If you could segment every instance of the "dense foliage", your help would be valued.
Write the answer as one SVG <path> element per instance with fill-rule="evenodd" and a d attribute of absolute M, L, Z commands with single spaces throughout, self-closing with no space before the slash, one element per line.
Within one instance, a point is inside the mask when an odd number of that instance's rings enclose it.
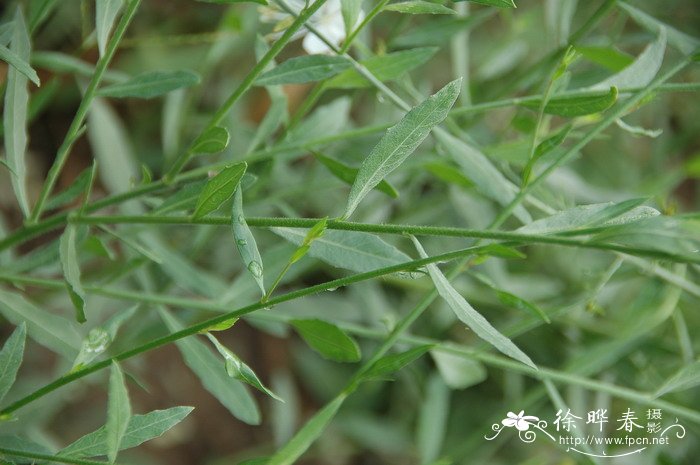
<path fill-rule="evenodd" d="M 578 463 L 693 464 L 700 453 L 699 277 L 700 273 L 700 138 L 697 8 L 693 1 L 538 0 L 425 1 L 403 0 L 150 0 L 6 1 L 0 24 L 3 107 L 0 183 L 0 328 L 5 341 L 0 352 L 0 463 L 267 464 L 550 464 Z M 625 443 L 596 443 L 591 437 L 640 439 Z M 640 440 L 665 435 L 669 443 L 649 445 Z"/>

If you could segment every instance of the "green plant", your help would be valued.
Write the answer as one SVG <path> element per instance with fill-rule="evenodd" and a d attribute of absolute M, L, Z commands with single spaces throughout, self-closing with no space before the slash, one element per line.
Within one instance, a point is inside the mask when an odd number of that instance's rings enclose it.
<path fill-rule="evenodd" d="M 221 433 L 236 443 L 208 455 L 187 456 L 181 463 L 423 463 L 605 463 L 607 455 L 638 453 L 648 463 L 692 463 L 699 451 L 698 327 L 700 219 L 697 212 L 697 62 L 699 40 L 685 33 L 684 17 L 664 11 L 662 2 L 524 2 L 516 11 L 511 0 L 449 1 L 276 0 L 264 1 L 210 0 L 169 2 L 32 0 L 13 2 L 0 26 L 0 58 L 8 63 L 3 112 L 3 214 L 0 220 L 0 307 L 8 337 L 0 361 L 0 460 L 10 463 L 176 463 L 147 442 L 162 435 L 182 452 Z M 675 418 L 688 434 L 667 446 L 636 449 L 580 442 L 575 451 L 563 443 L 490 441 L 491 428 L 540 426 L 528 413 L 559 421 L 561 412 L 598 410 L 618 416 L 635 408 Z M 584 440 L 592 420 L 570 431 L 570 440 Z M 198 408 L 214 397 L 218 402 L 199 417 Z M 676 0 L 673 6 L 693 10 L 693 2 Z"/>

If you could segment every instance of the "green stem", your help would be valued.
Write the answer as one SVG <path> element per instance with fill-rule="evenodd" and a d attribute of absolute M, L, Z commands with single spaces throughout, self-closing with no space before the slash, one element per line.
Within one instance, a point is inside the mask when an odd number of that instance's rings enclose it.
<path fill-rule="evenodd" d="M 16 456 L 45 461 L 62 463 L 80 465 L 106 465 L 110 462 L 98 461 L 76 458 L 66 457 L 58 455 L 45 454 L 21 450 L 18 450 L 0 447 L 0 454 L 8 456 Z"/>
<path fill-rule="evenodd" d="M 271 148 L 257 151 L 247 156 L 244 160 L 250 163 L 269 159 L 274 155 L 290 151 L 306 149 L 331 143 L 380 133 L 391 127 L 391 123 L 364 127 L 347 131 L 331 136 L 326 136 L 306 141 L 282 144 Z M 44 233 L 61 227 L 66 224 L 67 213 L 60 213 L 33 224 L 21 227 L 4 238 L 0 240 L 0 251 L 25 242 Z M 163 180 L 158 180 L 137 187 L 131 191 L 104 198 L 86 206 L 85 212 L 92 212 L 152 193 L 169 186 Z M 457 115 L 469 113 L 476 113 L 541 100 L 541 95 L 531 95 L 453 109 L 450 115 Z M 183 182 L 205 177 L 209 170 L 216 170 L 231 162 L 225 161 L 194 169 L 176 176 L 175 182 Z M 700 83 L 674 83 L 658 86 L 656 92 L 694 92 L 700 90 Z M 600 95 L 600 91 L 575 91 L 560 94 L 560 96 Z M 643 90 L 643 88 L 620 89 L 620 94 L 626 94 Z"/>
<path fill-rule="evenodd" d="M 583 230 L 564 232 L 557 235 L 537 235 L 506 231 L 490 230 L 476 230 L 452 227 L 414 225 L 361 223 L 333 220 L 328 220 L 327 229 L 352 231 L 383 234 L 457 237 L 506 241 L 523 244 L 534 243 L 586 248 L 613 251 L 632 255 L 666 259 L 682 263 L 691 263 L 700 264 L 700 257 L 682 255 L 651 248 L 635 247 L 603 242 L 595 242 L 585 239 L 572 238 L 563 235 L 588 234 L 597 231 L 596 227 Z M 152 224 L 185 225 L 189 224 L 230 225 L 231 218 L 226 216 L 215 216 L 196 219 L 184 216 L 91 216 L 71 218 L 71 221 L 77 224 Z M 283 218 L 253 217 L 245 220 L 250 227 L 275 227 L 312 228 L 320 219 L 310 218 Z"/>
<path fill-rule="evenodd" d="M 258 302 L 206 320 L 170 334 L 150 341 L 142 345 L 120 353 L 108 359 L 94 363 L 83 368 L 65 375 L 5 407 L 0 412 L 0 416 L 9 414 L 69 383 L 109 366 L 114 361 L 122 361 L 181 339 L 198 333 L 210 327 L 255 311 L 309 295 L 395 273 L 414 270 L 431 263 L 449 261 L 475 254 L 484 247 L 471 247 L 422 259 L 415 260 L 371 271 L 333 280 L 287 293 L 271 299 L 266 303 Z M 166 295 L 162 296 L 129 291 L 85 287 L 87 291 L 118 298 L 132 299 L 140 302 L 162 304 L 205 310 L 221 311 L 219 305 L 195 299 L 188 299 Z"/>
<path fill-rule="evenodd" d="M 212 117 L 202 133 L 218 125 L 226 116 L 238 100 L 252 85 L 257 78 L 264 70 L 267 66 L 282 50 L 293 37 L 300 27 L 304 25 L 313 15 L 327 0 L 316 0 L 312 5 L 302 10 L 289 27 L 245 77 L 241 83 L 228 98 Z M 173 165 L 164 178 L 166 183 L 170 183 L 185 165 L 193 154 L 192 150 L 193 146 L 191 146 L 180 156 L 175 161 Z"/>
<path fill-rule="evenodd" d="M 86 90 L 82 100 L 62 144 L 58 150 L 55 160 L 48 174 L 36 204 L 29 219 L 29 223 L 36 223 L 42 212 L 46 201 L 53 189 L 60 173 L 67 160 L 73 145 L 78 138 L 82 130 L 82 126 L 103 76 L 117 49 L 118 45 L 137 10 L 141 0 L 130 0 L 124 13 L 117 26 L 104 54 L 97 63 L 94 74 Z"/>
<path fill-rule="evenodd" d="M 526 185 L 522 187 L 514 199 L 503 209 L 499 213 L 496 224 L 501 225 L 530 192 L 541 183 L 555 170 L 571 158 L 604 130 L 631 109 L 644 99 L 651 95 L 660 85 L 671 78 L 685 67 L 691 61 L 688 56 L 666 73 L 656 78 L 646 87 L 642 90 L 634 94 L 625 101 L 619 104 L 610 111 L 607 116 L 588 132 L 585 136 L 563 153 L 551 163 L 535 178 Z"/>

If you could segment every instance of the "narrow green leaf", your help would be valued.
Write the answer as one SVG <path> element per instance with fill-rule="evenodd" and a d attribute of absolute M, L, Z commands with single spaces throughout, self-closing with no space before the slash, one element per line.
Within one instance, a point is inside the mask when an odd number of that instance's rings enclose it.
<path fill-rule="evenodd" d="M 529 234 L 545 234 L 569 231 L 601 225 L 618 225 L 630 223 L 643 219 L 659 215 L 659 211 L 654 208 L 640 205 L 646 199 L 632 199 L 627 201 L 616 203 L 610 202 L 577 206 L 535 221 L 518 229 L 518 232 Z"/>
<path fill-rule="evenodd" d="M 550 114 L 567 117 L 577 117 L 601 112 L 611 107 L 617 100 L 619 90 L 615 87 L 610 87 L 609 92 L 605 94 L 585 96 L 554 97 L 550 99 L 544 109 L 545 113 Z M 521 105 L 535 110 L 539 108 L 540 100 L 526 102 Z"/>
<path fill-rule="evenodd" d="M 152 439 L 159 437 L 179 423 L 192 411 L 193 407 L 178 406 L 162 410 L 155 410 L 143 415 L 135 415 L 130 418 L 127 427 L 120 444 L 120 450 L 132 448 Z M 106 429 L 104 426 L 97 430 L 82 437 L 60 451 L 58 455 L 66 457 L 93 457 L 107 454 Z"/>
<path fill-rule="evenodd" d="M 107 454 L 110 463 L 114 463 L 120 448 L 121 443 L 128 427 L 131 416 L 131 407 L 123 374 L 117 362 L 112 361 L 109 383 L 107 419 L 105 426 L 105 430 Z"/>
<path fill-rule="evenodd" d="M 339 362 L 356 362 L 361 359 L 361 355 L 359 347 L 353 339 L 333 324 L 317 319 L 309 320 L 292 320 L 290 323 L 311 348 L 327 359 Z"/>
<path fill-rule="evenodd" d="M 347 36 L 350 34 L 358 22 L 359 17 L 362 10 L 362 4 L 363 0 L 340 0 L 341 8 L 341 13 L 343 18 L 346 35 Z"/>
<path fill-rule="evenodd" d="M 248 166 L 244 161 L 233 165 L 228 166 L 207 182 L 202 191 L 198 199 L 193 216 L 196 220 L 216 210 L 232 196 Z"/>
<path fill-rule="evenodd" d="M 386 355 L 378 360 L 368 369 L 362 375 L 362 380 L 385 379 L 395 372 L 400 370 L 407 365 L 421 357 L 433 347 L 432 345 L 422 345 L 397 354 Z"/>
<path fill-rule="evenodd" d="M 40 86 L 40 80 L 35 70 L 31 67 L 29 63 L 14 51 L 1 44 L 0 45 L 0 60 L 4 61 L 13 67 L 17 71 L 33 82 L 36 86 Z"/>
<path fill-rule="evenodd" d="M 685 55 L 692 54 L 700 45 L 700 39 L 684 33 L 655 18 L 625 2 L 619 2 L 616 4 L 631 16 L 637 23 L 653 33 L 657 33 L 661 29 L 665 29 L 667 33 L 668 42 L 674 46 Z"/>
<path fill-rule="evenodd" d="M 425 139 L 433 128 L 445 119 L 459 94 L 461 86 L 461 78 L 448 84 L 439 91 L 408 112 L 397 124 L 389 129 L 360 166 L 357 176 L 351 190 L 343 218 L 347 218 L 352 214 L 363 198 L 389 174 L 401 165 Z"/>
<path fill-rule="evenodd" d="M 532 315 L 541 319 L 547 323 L 551 323 L 549 316 L 540 308 L 534 304 L 512 293 L 498 289 L 495 289 L 498 299 L 505 305 L 520 310 L 526 311 Z"/>
<path fill-rule="evenodd" d="M 11 172 L 11 181 L 14 192 L 22 212 L 26 218 L 30 213 L 27 190 L 27 170 L 25 158 L 27 145 L 27 116 L 29 101 L 29 93 L 27 87 L 27 77 L 14 66 L 8 69 L 3 112 L 4 144 L 8 167 Z M 30 39 L 21 9 L 17 8 L 14 21 L 14 28 L 10 50 L 22 60 L 28 61 L 31 50 Z"/>
<path fill-rule="evenodd" d="M 132 190 L 133 180 L 138 179 L 140 174 L 138 164 L 136 163 L 128 131 L 117 112 L 102 98 L 95 98 L 92 103 L 88 114 L 87 133 L 94 155 L 98 162 L 98 170 L 102 184 L 110 193 L 120 193 Z"/>
<path fill-rule="evenodd" d="M 491 162 L 482 152 L 463 141 L 445 132 L 441 131 L 436 133 L 436 137 L 450 156 L 462 169 L 463 174 L 471 180 L 482 194 L 504 206 L 508 204 L 515 198 L 517 189 Z M 531 219 L 527 211 L 520 204 L 513 213 L 524 223 L 528 223 Z"/>
<path fill-rule="evenodd" d="M 240 381 L 230 378 L 221 367 L 220 359 L 201 341 L 192 337 L 177 340 L 176 343 L 187 365 L 198 377 L 207 391 L 211 394 L 238 419 L 248 424 L 255 425 L 260 424 L 260 413 L 255 400 Z M 160 314 L 166 325 L 172 332 L 181 330 L 184 326 L 170 313 L 161 309 Z"/>
<path fill-rule="evenodd" d="M 661 67 L 666 49 L 667 36 L 665 27 L 659 30 L 657 39 L 646 47 L 644 51 L 639 55 L 633 63 L 614 75 L 592 86 L 587 88 L 591 90 L 605 90 L 612 87 L 623 88 L 628 88 L 645 87 L 653 80 Z"/>
<path fill-rule="evenodd" d="M 455 14 L 455 11 L 438 3 L 434 3 L 421 0 L 410 0 L 390 4 L 385 7 L 384 10 L 410 14 Z"/>
<path fill-rule="evenodd" d="M 188 70 L 177 70 L 175 71 L 158 71 L 145 73 L 135 76 L 127 81 L 110 85 L 102 88 L 98 90 L 97 95 L 105 97 L 122 98 L 135 98 L 148 99 L 163 95 L 169 92 L 182 88 L 194 86 L 200 82 L 200 78 L 198 74 Z"/>
<path fill-rule="evenodd" d="M 350 67 L 351 63 L 343 57 L 339 56 L 317 55 L 308 55 L 289 59 L 269 71 L 262 74 L 254 83 L 259 86 L 290 84 L 312 82 L 322 80 L 333 76 Z"/>
<path fill-rule="evenodd" d="M 2 351 L 0 351 L 0 402 L 15 382 L 17 372 L 21 364 L 23 356 L 26 337 L 26 323 L 21 323 L 7 340 L 4 345 Z"/>
<path fill-rule="evenodd" d="M 465 176 L 457 169 L 453 166 L 443 162 L 431 162 L 424 165 L 427 170 L 440 179 L 447 183 L 460 186 L 466 188 L 470 188 L 474 186 L 474 183 Z"/>
<path fill-rule="evenodd" d="M 419 411 L 416 440 L 420 458 L 420 464 L 424 465 L 431 464 L 438 456 L 443 444 L 450 408 L 450 389 L 437 374 L 433 374 L 426 382 L 424 398 Z"/>
<path fill-rule="evenodd" d="M 262 5 L 268 5 L 267 0 L 197 0 L 197 1 L 205 3 L 219 4 L 223 4 L 225 5 L 229 4 L 246 3 L 256 3 Z"/>
<path fill-rule="evenodd" d="M 473 3 L 483 4 L 484 5 L 502 8 L 517 8 L 513 0 L 467 0 Z M 467 1 L 465 0 L 454 0 L 458 2 L 461 1 Z"/>
<path fill-rule="evenodd" d="M 544 155 L 549 153 L 562 144 L 570 132 L 573 126 L 569 124 L 560 129 L 557 133 L 538 144 L 532 156 L 528 161 L 523 171 L 522 177 L 523 181 L 523 185 L 526 185 L 529 181 L 532 170 L 537 161 Z"/>
<path fill-rule="evenodd" d="M 488 342 L 504 354 L 517 360 L 537 370 L 537 368 L 530 358 L 523 352 L 509 339 L 497 330 L 460 295 L 449 282 L 435 264 L 429 264 L 427 267 L 428 271 L 439 294 L 448 304 L 458 318 L 472 329 L 476 335 Z M 417 250 L 422 258 L 427 258 L 427 255 L 419 242 L 413 236 L 412 239 Z"/>
<path fill-rule="evenodd" d="M 61 237 L 59 250 L 66 286 L 75 309 L 76 321 L 83 324 L 86 320 L 85 311 L 85 294 L 81 282 L 81 275 L 76 243 L 78 226 L 68 223 Z"/>
<path fill-rule="evenodd" d="M 420 66 L 428 61 L 437 51 L 438 47 L 423 47 L 375 56 L 362 61 L 361 64 L 379 80 L 383 82 L 394 80 L 400 77 L 407 72 Z M 352 68 L 346 70 L 329 80 L 323 85 L 327 88 L 338 88 L 343 89 L 371 87 L 372 83 L 363 76 L 356 69 Z"/>
<path fill-rule="evenodd" d="M 600 65 L 615 72 L 618 72 L 628 66 L 634 61 L 633 57 L 611 46 L 606 47 L 592 46 L 577 46 L 576 51 L 590 61 Z"/>
<path fill-rule="evenodd" d="M 309 249 L 309 255 L 319 259 L 333 266 L 359 272 L 365 272 L 410 261 L 410 257 L 373 234 L 353 231 L 347 231 L 327 230 L 323 236 L 313 241 Z M 274 233 L 299 246 L 303 244 L 305 234 L 302 229 L 277 227 L 270 230 Z"/>
<path fill-rule="evenodd" d="M 217 350 L 224 359 L 226 372 L 231 377 L 244 382 L 250 385 L 278 401 L 284 402 L 285 401 L 275 394 L 262 383 L 252 369 L 246 364 L 236 355 L 223 345 L 212 335 L 208 333 L 206 334 Z"/>
<path fill-rule="evenodd" d="M 273 456 L 268 460 L 267 465 L 290 465 L 296 462 L 313 443 L 321 435 L 342 405 L 348 394 L 342 393 L 335 398 L 315 414 L 295 435 L 292 439 Z"/>
<path fill-rule="evenodd" d="M 657 397 L 662 396 L 668 393 L 681 391 L 693 388 L 700 385 L 700 360 L 683 367 L 665 382 L 657 391 L 654 396 Z"/>
<path fill-rule="evenodd" d="M 327 217 L 317 222 L 306 234 L 300 247 L 294 252 L 289 261 L 290 265 L 295 263 L 305 256 L 308 252 L 313 242 L 321 237 L 325 234 L 327 225 Z"/>
<path fill-rule="evenodd" d="M 353 184 L 357 176 L 358 169 L 346 165 L 332 158 L 326 156 L 316 151 L 312 151 L 312 154 L 333 174 L 338 178 L 350 185 Z M 398 198 L 399 194 L 393 186 L 385 180 L 383 180 L 374 188 L 394 198 Z"/>
<path fill-rule="evenodd" d="M 217 126 L 209 129 L 203 133 L 193 142 L 191 152 L 197 154 L 197 153 L 210 154 L 218 153 L 224 150 L 228 145 L 230 138 L 228 130 L 222 127 Z"/>
<path fill-rule="evenodd" d="M 452 389 L 465 389 L 483 382 L 487 377 L 487 372 L 483 364 L 477 361 L 461 356 L 436 350 L 431 350 L 431 355 L 445 384 Z"/>
<path fill-rule="evenodd" d="M 266 294 L 264 285 L 263 268 L 263 262 L 254 237 L 248 226 L 243 213 L 243 204 L 241 188 L 240 187 L 234 192 L 234 196 L 232 211 L 232 227 L 235 243 L 241 257 L 247 269 L 255 279 L 261 291 L 263 298 Z"/>
<path fill-rule="evenodd" d="M 81 338 L 76 331 L 72 321 L 39 308 L 20 295 L 0 288 L 0 313 L 12 323 L 19 326 L 24 321 L 27 326 L 27 333 L 33 340 L 47 348 L 71 360 L 77 355 Z"/>
<path fill-rule="evenodd" d="M 124 0 L 95 0 L 96 4 L 96 14 L 95 19 L 96 31 L 96 35 L 100 56 L 103 56 L 109 39 L 110 34 L 114 25 L 116 18 L 123 6 Z"/>
<path fill-rule="evenodd" d="M 90 180 L 92 168 L 87 168 L 81 172 L 79 176 L 64 190 L 51 198 L 47 201 L 45 209 L 50 210 L 62 207 L 71 203 L 79 197 L 86 190 Z"/>

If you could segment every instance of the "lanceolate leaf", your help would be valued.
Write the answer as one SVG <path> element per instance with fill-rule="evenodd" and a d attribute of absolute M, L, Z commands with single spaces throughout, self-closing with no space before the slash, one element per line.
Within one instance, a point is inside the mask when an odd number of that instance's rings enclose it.
<path fill-rule="evenodd" d="M 381 379 L 386 378 L 390 375 L 416 360 L 429 351 L 433 347 L 430 345 L 423 345 L 411 349 L 407 351 L 396 354 L 386 355 L 378 360 L 366 371 L 362 375 L 362 379 Z"/>
<path fill-rule="evenodd" d="M 23 322 L 15 330 L 5 343 L 0 354 L 0 401 L 2 400 L 14 383 L 16 375 L 22 361 L 24 350 L 26 335 L 26 326 Z"/>
<path fill-rule="evenodd" d="M 625 11 L 639 24 L 656 34 L 662 28 L 666 30 L 669 44 L 673 45 L 684 54 L 689 54 L 696 50 L 700 45 L 700 40 L 684 33 L 664 23 L 642 11 L 632 6 L 625 2 L 619 2 L 618 6 Z"/>
<path fill-rule="evenodd" d="M 348 36 L 358 21 L 360 12 L 361 12 L 362 0 L 340 0 L 341 6 L 341 13 L 343 17 L 345 30 Z"/>
<path fill-rule="evenodd" d="M 409 261 L 410 257 L 373 234 L 351 231 L 327 230 L 324 235 L 311 243 L 308 254 L 333 266 L 347 269 L 357 272 L 364 272 Z M 306 233 L 303 229 L 277 227 L 270 230 L 297 245 L 302 245 Z"/>
<path fill-rule="evenodd" d="M 198 377 L 205 388 L 221 402 L 235 417 L 248 424 L 260 424 L 260 414 L 255 400 L 240 382 L 228 376 L 226 372 L 221 369 L 221 360 L 201 341 L 192 337 L 181 339 L 176 343 L 182 354 L 186 364 Z M 160 314 L 169 329 L 174 332 L 183 329 L 182 324 L 173 316 L 165 310 L 161 310 Z"/>
<path fill-rule="evenodd" d="M 234 192 L 234 197 L 232 211 L 232 229 L 236 246 L 247 269 L 255 279 L 260 289 L 263 296 L 266 294 L 264 284 L 262 259 L 256 244 L 255 239 L 247 224 L 243 211 L 242 190 L 240 187 Z"/>
<path fill-rule="evenodd" d="M 473 3 L 483 4 L 484 5 L 502 8 L 515 8 L 516 6 L 513 0 L 467 0 Z M 455 0 L 458 1 L 466 1 L 464 0 Z"/>
<path fill-rule="evenodd" d="M 135 415 L 131 417 L 120 444 L 120 450 L 132 448 L 152 439 L 159 437 L 181 421 L 191 412 L 194 408 L 181 406 L 160 410 L 155 410 L 143 415 Z M 102 427 L 97 430 L 82 437 L 60 451 L 58 455 L 66 457 L 93 457 L 107 454 L 106 427 Z"/>
<path fill-rule="evenodd" d="M 311 320 L 292 320 L 290 323 L 309 346 L 325 358 L 335 361 L 342 362 L 356 362 L 360 360 L 361 356 L 359 347 L 355 341 L 336 326 L 330 323 L 316 319 Z"/>
<path fill-rule="evenodd" d="M 321 435 L 342 405 L 348 394 L 342 393 L 335 398 L 312 417 L 295 435 L 291 440 L 272 457 L 265 463 L 268 465 L 290 465 L 296 462 L 317 438 Z"/>
<path fill-rule="evenodd" d="M 39 308 L 20 295 L 0 288 L 0 313 L 11 322 L 17 325 L 26 322 L 28 335 L 38 343 L 57 353 L 62 355 L 71 360 L 77 355 L 81 339 L 74 327 L 72 321 Z"/>
<path fill-rule="evenodd" d="M 646 48 L 637 58 L 633 63 L 614 75 L 594 85 L 589 87 L 589 89 L 608 89 L 612 87 L 616 87 L 620 89 L 629 88 L 643 87 L 649 84 L 657 74 L 662 64 L 666 47 L 666 32 L 665 28 L 660 28 L 657 39 Z"/>
<path fill-rule="evenodd" d="M 104 55 L 107 43 L 116 18 L 120 11 L 123 5 L 123 0 L 96 0 L 96 15 L 95 19 L 96 29 L 96 35 L 100 56 Z"/>
<path fill-rule="evenodd" d="M 77 249 L 77 226 L 72 224 L 68 224 L 65 229 L 61 237 L 59 250 L 66 286 L 75 309 L 76 319 L 80 324 L 86 322 L 85 309 L 85 294 L 81 282 L 81 274 L 79 264 Z"/>
<path fill-rule="evenodd" d="M 30 66 L 28 62 L 23 59 L 14 51 L 1 44 L 0 45 L 0 59 L 12 66 L 16 70 L 32 81 L 35 85 L 39 86 L 40 82 L 39 78 L 35 70 Z"/>
<path fill-rule="evenodd" d="M 115 84 L 102 88 L 98 91 L 98 95 L 106 97 L 123 98 L 129 97 L 147 99 L 162 95 L 177 89 L 192 86 L 198 84 L 200 80 L 199 75 L 191 71 L 183 70 L 175 71 L 160 71 L 145 73 L 134 77 L 126 82 Z"/>
<path fill-rule="evenodd" d="M 518 232 L 530 234 L 539 234 L 554 233 L 566 231 L 573 231 L 583 228 L 606 224 L 624 224 L 659 215 L 659 211 L 651 207 L 640 206 L 646 199 L 633 199 L 615 204 L 611 202 L 577 206 L 535 221 L 518 229 Z"/>
<path fill-rule="evenodd" d="M 25 217 L 29 217 L 30 211 L 27 194 L 27 171 L 25 158 L 27 145 L 27 116 L 29 100 L 29 93 L 27 87 L 27 77 L 17 68 L 13 66 L 8 68 L 3 112 L 4 144 L 13 189 L 21 210 Z M 10 49 L 17 57 L 25 62 L 29 60 L 30 52 L 30 39 L 21 10 L 18 8 L 13 22 L 14 28 Z"/>
<path fill-rule="evenodd" d="M 198 199 L 193 218 L 200 218 L 216 210 L 233 195 L 247 167 L 247 163 L 241 162 L 227 167 L 207 182 Z"/>
<path fill-rule="evenodd" d="M 361 61 L 361 64 L 375 76 L 379 80 L 383 82 L 397 79 L 405 73 L 425 63 L 437 52 L 438 48 L 434 47 L 424 47 L 406 50 L 373 57 Z M 368 80 L 353 68 L 346 70 L 334 77 L 328 80 L 324 85 L 328 88 L 359 88 L 373 86 Z"/>
<path fill-rule="evenodd" d="M 107 420 L 105 427 L 107 453 L 110 463 L 114 463 L 119 452 L 122 440 L 126 432 L 131 416 L 131 407 L 123 374 L 117 362 L 112 362 L 109 382 Z"/>
<path fill-rule="evenodd" d="M 662 387 L 655 393 L 656 397 L 661 396 L 670 392 L 683 391 L 700 385 L 700 360 L 683 367 L 664 383 Z"/>
<path fill-rule="evenodd" d="M 515 359 L 531 367 L 536 369 L 535 365 L 530 358 L 515 345 L 512 341 L 502 334 L 496 329 L 461 296 L 453 287 L 435 264 L 429 264 L 427 267 L 428 271 L 439 294 L 448 304 L 458 318 L 473 330 L 475 334 L 491 344 L 500 351 L 506 355 Z M 427 258 L 427 255 L 419 242 L 413 237 L 411 237 L 421 257 Z"/>
<path fill-rule="evenodd" d="M 609 92 L 605 94 L 584 96 L 572 96 L 554 97 L 548 101 L 544 109 L 545 113 L 550 114 L 567 117 L 577 117 L 601 112 L 611 107 L 617 100 L 619 90 L 615 87 L 610 87 Z M 540 100 L 529 102 L 521 104 L 524 106 L 536 110 L 540 104 Z"/>
<path fill-rule="evenodd" d="M 410 0 L 408 1 L 403 1 L 389 4 L 384 9 L 388 11 L 392 11 L 409 14 L 455 14 L 455 11 L 440 4 L 419 0 Z"/>
<path fill-rule="evenodd" d="M 346 165 L 334 159 L 314 151 L 313 154 L 327 169 L 338 178 L 350 185 L 353 184 L 357 175 L 358 169 Z M 385 180 L 383 180 L 374 188 L 383 192 L 393 198 L 398 198 L 399 194 L 393 186 Z"/>
<path fill-rule="evenodd" d="M 357 176 L 351 190 L 343 218 L 347 218 L 352 214 L 363 198 L 389 174 L 399 166 L 422 142 L 434 127 L 443 121 L 457 98 L 461 87 L 461 78 L 448 84 L 442 89 L 408 112 L 401 121 L 389 129 L 360 166 Z"/>
<path fill-rule="evenodd" d="M 350 67 L 351 63 L 345 58 L 338 56 L 314 55 L 309 55 L 290 59 L 277 66 L 271 70 L 264 73 L 256 80 L 256 84 L 261 86 L 312 82 L 328 78 Z"/>
<path fill-rule="evenodd" d="M 436 137 L 453 160 L 461 167 L 463 172 L 477 187 L 481 193 L 503 205 L 509 204 L 516 194 L 516 188 L 491 162 L 485 155 L 475 148 L 445 132 L 441 131 L 436 134 Z M 527 211 L 520 204 L 513 213 L 524 223 L 528 223 L 531 219 Z"/>

